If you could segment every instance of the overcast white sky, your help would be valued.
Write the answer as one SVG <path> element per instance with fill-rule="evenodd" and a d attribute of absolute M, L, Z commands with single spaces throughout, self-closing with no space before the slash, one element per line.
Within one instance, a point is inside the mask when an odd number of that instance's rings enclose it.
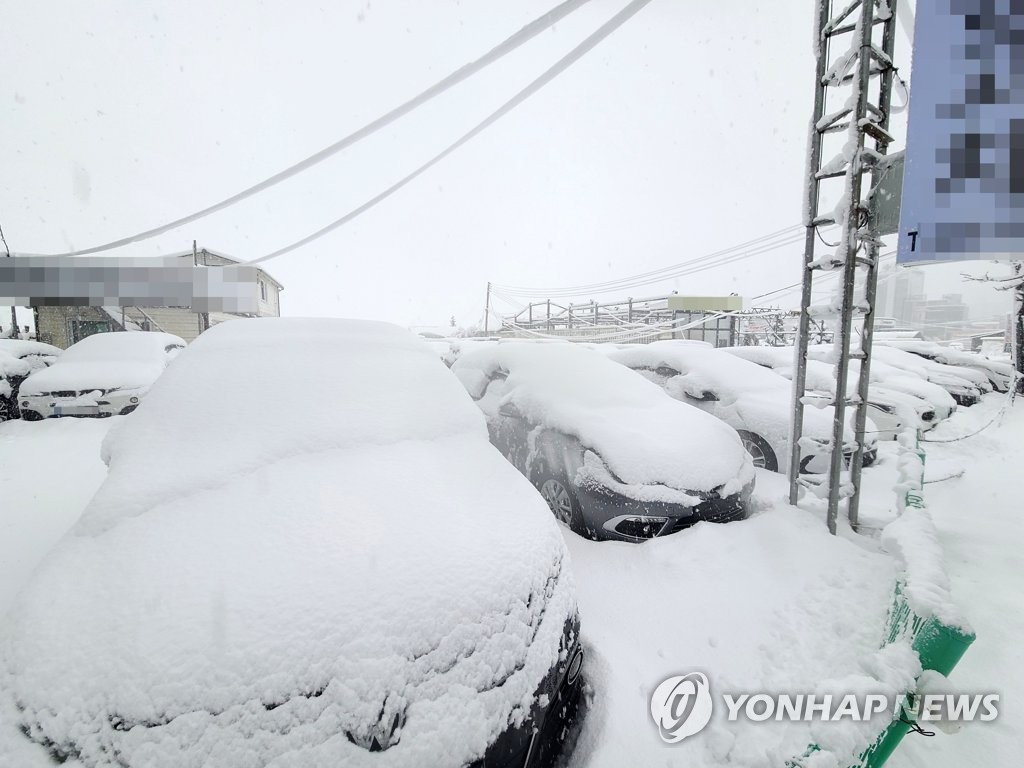
<path fill-rule="evenodd" d="M 812 0 L 709 2 L 656 1 L 541 93 L 379 207 L 320 241 L 264 266 L 285 285 L 284 314 L 367 317 L 412 324 L 471 323 L 481 318 L 486 281 L 547 288 L 606 280 L 656 269 L 738 243 L 798 222 L 812 79 Z M 556 4 L 556 0 L 377 0 L 373 2 L 170 2 L 60 1 L 42 4 L 2 0 L 0 123 L 0 221 L 13 251 L 48 252 L 92 245 L 162 223 L 219 200 L 328 145 L 441 78 Z M 391 128 L 311 171 L 224 213 L 116 253 L 151 256 L 190 248 L 192 240 L 243 259 L 257 257 L 297 239 L 363 202 L 447 145 L 625 5 L 626 0 L 595 0 L 517 53 Z M 639 296 L 665 292 L 756 295 L 799 280 L 799 247 L 633 293 Z M 930 279 L 930 291 L 960 290 L 956 280 Z M 899 37 L 897 56 L 907 59 L 906 37 Z"/>

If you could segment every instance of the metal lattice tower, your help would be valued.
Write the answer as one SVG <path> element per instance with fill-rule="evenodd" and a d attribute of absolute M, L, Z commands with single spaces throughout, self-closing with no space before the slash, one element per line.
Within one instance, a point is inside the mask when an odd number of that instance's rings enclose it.
<path fill-rule="evenodd" d="M 892 139 L 888 132 L 892 84 L 896 0 L 854 0 L 838 5 L 829 0 L 818 0 L 814 115 L 810 131 L 804 222 L 806 230 L 794 387 L 794 415 L 789 472 L 791 503 L 797 503 L 803 489 L 828 500 L 827 519 L 830 532 L 835 533 L 841 499 L 847 498 L 849 522 L 856 528 L 857 522 L 866 415 L 874 303 L 880 242 L 868 213 L 868 196 L 881 177 L 885 154 Z M 835 325 L 835 390 L 832 438 L 828 445 L 810 445 L 802 438 L 808 343 L 812 322 L 827 319 Z M 827 474 L 801 474 L 806 448 L 831 454 Z M 826 303 L 814 304 L 812 299 L 821 276 L 841 271 L 840 287 Z M 848 405 L 854 410 L 855 446 L 843 446 Z M 838 244 L 827 244 L 818 228 L 841 226 Z M 856 395 L 848 397 L 852 359 L 860 361 Z M 844 447 L 852 450 L 848 471 L 844 471 Z"/>

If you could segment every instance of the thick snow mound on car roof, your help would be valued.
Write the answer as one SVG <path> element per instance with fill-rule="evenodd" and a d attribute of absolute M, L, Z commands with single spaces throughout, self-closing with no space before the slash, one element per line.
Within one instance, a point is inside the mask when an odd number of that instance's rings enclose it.
<path fill-rule="evenodd" d="M 465 433 L 484 434 L 484 423 L 458 386 L 453 386 L 442 362 L 412 333 L 381 322 L 267 318 L 221 323 L 203 334 L 169 367 L 125 428 L 113 430 L 104 445 L 104 455 L 114 472 L 83 516 L 83 525 L 93 530 L 121 517 L 137 514 L 162 499 L 218 485 L 225 476 L 255 471 L 267 463 L 298 454 L 415 439 L 425 440 Z"/>
<path fill-rule="evenodd" d="M 704 389 L 715 392 L 736 393 L 780 393 L 785 398 L 791 389 L 791 384 L 777 373 L 709 346 L 668 341 L 662 341 L 644 345 L 638 345 L 622 348 L 608 354 L 610 358 L 631 368 L 645 367 L 654 370 L 661 367 L 667 367 L 683 373 L 688 391 L 697 393 Z"/>
<path fill-rule="evenodd" d="M 18 358 L 29 356 L 59 356 L 63 350 L 52 345 L 32 340 L 10 339 L 0 339 L 0 353 L 5 353 Z"/>
<path fill-rule="evenodd" d="M 567 343 L 509 342 L 464 354 L 453 366 L 460 379 L 472 389 L 474 376 L 489 376 L 498 371 L 507 371 L 506 393 L 495 409 L 505 402 L 512 402 L 529 421 L 578 438 L 584 445 L 598 453 L 611 471 L 626 485 L 660 484 L 682 491 L 708 491 L 724 485 L 723 494 L 735 493 L 754 478 L 751 462 L 735 432 L 724 423 L 698 409 L 672 399 L 660 387 L 597 352 Z"/>
<path fill-rule="evenodd" d="M 24 376 L 28 375 L 30 368 L 28 363 L 7 353 L 0 349 L 0 377 L 9 377 Z"/>
<path fill-rule="evenodd" d="M 521 722 L 541 681 L 558 659 L 563 626 L 575 607 L 564 544 L 548 508 L 530 485 L 488 443 L 481 415 L 438 359 L 404 330 L 378 324 L 251 320 L 203 337 L 173 365 L 175 376 L 161 380 L 145 419 L 126 419 L 111 447 L 110 476 L 90 505 L 87 517 L 50 555 L 12 609 L 5 652 L 8 683 L 32 738 L 92 765 L 201 766 L 309 765 L 460 766 L 472 761 L 511 722 Z M 267 392 L 268 381 L 311 396 L 274 411 L 287 393 Z M 271 427 L 271 449 L 250 446 L 260 422 Z M 148 500 L 126 517 L 119 493 Z M 382 733 L 392 744 L 373 755 L 364 746 Z M 174 476 L 179 491 L 164 494 L 160 477 Z M 204 392 L 220 406 L 194 413 Z M 212 462 L 213 472 L 193 481 L 203 462 Z"/>
<path fill-rule="evenodd" d="M 94 334 L 73 345 L 63 352 L 53 366 L 33 373 L 21 386 L 21 395 L 32 395 L 60 391 L 76 391 L 119 388 L 141 388 L 150 386 L 163 372 L 168 358 L 167 347 L 184 347 L 185 342 L 175 335 L 159 332 L 112 332 Z"/>
<path fill-rule="evenodd" d="M 115 332 L 94 334 L 74 344 L 62 353 L 61 358 L 62 362 L 103 360 L 108 361 L 120 361 L 132 359 L 160 359 L 168 346 L 182 346 L 186 343 L 179 337 L 169 333 L 137 331 L 135 332 Z"/>

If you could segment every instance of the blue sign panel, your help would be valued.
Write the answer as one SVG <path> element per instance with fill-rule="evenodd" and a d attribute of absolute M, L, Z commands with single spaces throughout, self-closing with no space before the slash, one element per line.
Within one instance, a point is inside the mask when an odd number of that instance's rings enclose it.
<path fill-rule="evenodd" d="M 908 133 L 897 261 L 905 264 L 984 259 L 1024 259 L 1024 0 L 931 0 L 917 3 Z"/>

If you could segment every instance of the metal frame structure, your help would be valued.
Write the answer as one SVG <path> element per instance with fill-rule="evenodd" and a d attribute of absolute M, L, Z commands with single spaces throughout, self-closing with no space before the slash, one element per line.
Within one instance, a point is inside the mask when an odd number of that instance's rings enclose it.
<path fill-rule="evenodd" d="M 884 158 L 892 139 L 888 131 L 893 74 L 896 0 L 846 0 L 837 8 L 834 0 L 818 0 L 814 113 L 810 131 L 804 221 L 806 229 L 802 281 L 802 296 L 797 337 L 793 427 L 791 435 L 790 502 L 796 504 L 803 488 L 827 500 L 827 525 L 835 534 L 841 498 L 848 498 L 848 514 L 851 525 L 857 527 L 875 293 L 880 242 L 869 209 L 869 197 L 885 170 Z M 830 463 L 827 475 L 801 475 L 803 422 L 808 346 L 812 323 L 827 318 L 838 319 L 835 343 L 836 389 Z M 841 290 L 824 304 L 813 304 L 815 277 L 842 269 Z M 850 462 L 848 477 L 844 477 L 844 436 L 847 406 L 853 406 L 856 442 Z M 827 244 L 817 229 L 835 224 L 843 228 L 838 244 Z M 861 361 L 855 397 L 847 398 L 851 359 Z M 870 185 L 865 195 L 864 175 L 869 175 Z M 853 346 L 855 332 L 860 337 L 859 349 Z M 831 250 L 819 253 L 819 242 Z M 826 161 L 825 149 L 835 150 Z M 831 192 L 830 205 L 822 200 Z"/>

